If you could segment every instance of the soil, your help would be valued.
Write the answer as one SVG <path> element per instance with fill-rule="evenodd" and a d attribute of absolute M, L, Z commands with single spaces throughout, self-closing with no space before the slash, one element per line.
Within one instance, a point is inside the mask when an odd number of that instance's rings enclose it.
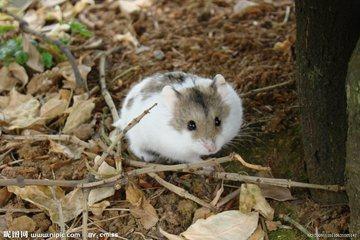
<path fill-rule="evenodd" d="M 90 19 L 98 19 L 95 28 L 91 30 L 95 36 L 104 40 L 101 49 L 110 49 L 116 46 L 124 46 L 107 58 L 106 73 L 107 86 L 116 105 L 120 105 L 129 88 L 143 77 L 160 72 L 179 70 L 209 77 L 221 73 L 236 89 L 239 93 L 246 93 L 251 90 L 281 83 L 294 79 L 294 46 L 296 30 L 293 1 L 283 0 L 261 2 L 261 7 L 242 16 L 233 13 L 234 1 L 226 0 L 203 1 L 183 0 L 168 1 L 160 0 L 144 11 L 126 16 L 122 14 L 117 4 L 106 1 L 84 10 Z M 245 122 L 242 132 L 231 147 L 224 149 L 219 155 L 235 151 L 249 162 L 270 166 L 275 177 L 306 181 L 306 170 L 302 157 L 297 96 L 295 82 L 285 86 L 262 92 L 243 98 L 245 110 Z M 2 153 L 12 149 L 3 159 L 3 164 L 21 159 L 21 164 L 0 167 L 1 175 L 11 179 L 20 175 L 27 178 L 83 179 L 88 175 L 84 156 L 77 160 L 71 160 L 65 155 L 49 151 L 49 142 L 43 141 L 14 145 L 16 143 L 2 141 L 0 148 Z M 344 233 L 348 231 L 349 212 L 347 206 L 321 206 L 314 202 L 306 189 L 293 189 L 292 193 L 296 200 L 281 202 L 270 199 L 270 204 L 275 210 L 275 220 L 280 213 L 289 215 L 311 231 Z M 162 188 L 149 177 L 142 176 L 133 180 L 142 190 L 155 208 L 160 218 L 158 226 L 174 234 L 181 233 L 191 225 L 195 210 L 200 207 L 190 200 L 186 200 Z M 106 220 L 96 224 L 97 231 L 117 232 L 125 239 L 164 239 L 156 227 L 146 231 L 139 222 L 124 210 L 104 211 L 101 217 L 90 215 L 90 221 Z M 221 182 L 211 179 L 190 174 L 173 174 L 167 173 L 162 176 L 168 181 L 183 188 L 198 197 L 208 202 L 212 200 Z M 99 91 L 96 94 L 94 116 L 95 122 L 93 137 L 98 137 L 101 130 L 100 123 L 104 123 L 106 135 L 111 131 L 111 115 Z M 24 215 L 32 217 L 36 224 L 36 229 L 40 232 L 58 228 L 44 213 L 8 213 L 0 216 L 0 230 L 2 218 L 11 223 L 14 218 Z M 269 233 L 269 239 L 307 239 L 297 228 L 276 230 Z M 3 208 L 36 208 L 35 206 L 13 195 L 1 202 Z M 130 208 L 129 203 L 125 199 L 124 189 L 120 189 L 109 199 L 111 208 Z M 99 74 L 98 61 L 95 61 L 88 77 L 88 84 L 90 89 L 98 85 Z M 139 43 L 138 48 L 128 42 L 121 42 L 115 39 L 115 34 L 124 34 L 129 31 L 134 35 Z M 59 118 L 46 126 L 47 130 L 41 129 L 47 133 L 54 132 L 64 124 L 64 119 Z M 99 49 L 74 51 L 76 58 L 97 54 Z M 239 164 L 231 163 L 223 166 L 226 171 L 239 172 L 244 170 Z M 222 210 L 238 209 L 238 198 L 223 206 Z M 228 183 L 225 187 L 224 196 L 234 190 L 240 184 Z M 74 38 L 71 44 L 78 46 L 85 43 L 83 38 Z M 81 225 L 81 216 L 68 224 Z M 285 23 L 286 8 L 290 8 L 290 15 Z M 113 159 L 109 156 L 108 163 L 113 164 Z M 119 217 L 115 220 L 107 220 Z"/>

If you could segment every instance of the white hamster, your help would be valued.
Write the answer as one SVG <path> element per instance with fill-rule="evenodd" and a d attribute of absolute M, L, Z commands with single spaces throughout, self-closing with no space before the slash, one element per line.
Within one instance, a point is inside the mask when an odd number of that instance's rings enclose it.
<path fill-rule="evenodd" d="M 241 100 L 233 88 L 227 83 L 222 75 L 218 74 L 213 79 L 205 78 L 181 72 L 170 72 L 163 74 L 158 74 L 145 78 L 133 87 L 125 98 L 121 111 L 121 119 L 114 123 L 115 127 L 122 129 L 133 119 L 155 103 L 159 104 L 126 134 L 130 149 L 136 156 L 146 161 L 156 160 L 159 156 L 172 161 L 189 163 L 201 161 L 201 156 L 213 154 L 217 152 L 238 134 L 243 120 L 243 109 Z"/>

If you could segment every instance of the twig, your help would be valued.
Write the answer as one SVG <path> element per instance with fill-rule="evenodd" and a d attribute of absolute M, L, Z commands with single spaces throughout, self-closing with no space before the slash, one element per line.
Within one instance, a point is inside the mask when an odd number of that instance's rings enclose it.
<path fill-rule="evenodd" d="M 239 187 L 238 189 L 234 191 L 227 195 L 216 204 L 217 209 L 218 208 L 224 205 L 231 200 L 236 197 L 239 196 L 241 190 L 240 189 Z"/>
<path fill-rule="evenodd" d="M 16 212 L 23 213 L 35 213 L 44 212 L 43 210 L 39 209 L 33 209 L 17 208 L 13 208 L 15 209 L 9 208 L 1 208 L 0 211 L 0 213 L 9 213 L 7 212 L 13 213 L 11 212 L 18 213 Z"/>
<path fill-rule="evenodd" d="M 23 162 L 23 160 L 21 159 L 19 160 L 14 161 L 1 165 L 0 166 L 0 170 L 1 170 L 9 166 L 15 165 L 15 164 Z"/>
<path fill-rule="evenodd" d="M 157 105 L 157 103 L 156 103 L 147 109 L 141 114 L 132 120 L 120 133 L 116 135 L 115 139 L 113 140 L 111 144 L 108 148 L 107 151 L 104 151 L 99 160 L 94 166 L 95 169 L 99 169 L 97 168 L 103 163 L 105 159 L 109 154 L 114 149 L 117 144 L 133 126 L 140 122 L 143 117 L 149 113 L 151 109 Z"/>
<path fill-rule="evenodd" d="M 0 138 L 4 140 L 19 140 L 36 141 L 55 140 L 73 143 L 84 147 L 90 149 L 94 146 L 93 145 L 84 141 L 81 140 L 75 136 L 71 135 L 50 135 L 41 134 L 37 135 L 25 135 L 21 136 L 15 135 L 2 135 Z"/>
<path fill-rule="evenodd" d="M 87 239 L 88 233 L 88 224 L 87 226 L 88 218 L 88 203 L 89 189 L 82 189 L 83 195 L 83 205 L 82 226 L 82 239 L 85 240 Z"/>
<path fill-rule="evenodd" d="M 93 223 L 89 223 L 88 222 L 87 227 L 97 224 L 95 223 L 100 223 L 113 220 L 124 217 L 129 216 L 129 214 L 124 214 L 120 215 L 106 219 L 101 220 L 92 222 Z M 82 226 L 80 227 L 79 227 L 71 229 L 68 230 L 67 233 L 71 233 L 80 231 L 81 230 L 83 226 Z"/>
<path fill-rule="evenodd" d="M 279 218 L 283 219 L 283 220 L 288 222 L 294 225 L 297 229 L 303 233 L 309 238 L 313 240 L 315 239 L 313 235 L 314 234 L 312 234 L 304 227 L 299 223 L 288 216 L 283 214 L 279 214 Z"/>
<path fill-rule="evenodd" d="M 269 240 L 268 232 L 267 227 L 265 221 L 263 217 L 260 217 L 260 223 L 262 228 L 264 232 L 264 240 Z"/>
<path fill-rule="evenodd" d="M 191 172 L 195 169 L 204 167 L 209 166 L 217 165 L 223 163 L 228 162 L 232 160 L 231 157 L 226 156 L 226 157 L 217 158 L 213 158 L 208 160 L 203 161 L 194 163 L 183 164 L 169 165 L 151 164 L 150 166 L 143 168 L 130 171 L 127 175 L 131 176 L 154 172 L 173 171 L 183 171 L 187 172 L 187 171 Z M 129 161 L 129 163 L 138 164 L 137 161 Z"/>
<path fill-rule="evenodd" d="M 112 114 L 113 120 L 115 122 L 119 120 L 119 117 L 118 112 L 111 96 L 106 86 L 105 73 L 106 55 L 102 55 L 100 59 L 99 67 L 100 77 L 100 83 L 101 91 L 105 101 L 107 104 Z"/>
<path fill-rule="evenodd" d="M 292 83 L 296 82 L 292 79 L 281 83 L 269 86 L 268 86 L 261 88 L 251 90 L 245 93 L 240 94 L 241 97 L 246 97 L 262 92 L 271 90 L 277 88 L 292 84 Z"/>
<path fill-rule="evenodd" d="M 7 9 L 0 8 L 0 12 L 4 13 L 12 17 L 17 21 L 19 22 L 19 26 L 22 31 L 31 34 L 40 38 L 55 45 L 64 53 L 72 67 L 76 81 L 76 84 L 78 87 L 81 86 L 88 92 L 89 92 L 87 85 L 87 82 L 83 79 L 77 66 L 76 61 L 74 57 L 68 48 L 58 40 L 54 40 L 42 33 L 36 31 L 32 29 L 28 26 L 28 23 L 18 16 L 6 10 Z"/>
<path fill-rule="evenodd" d="M 253 169 L 259 171 L 271 171 L 271 168 L 269 167 L 264 167 L 262 166 L 249 163 L 248 163 L 238 154 L 233 154 L 233 156 L 232 156 L 235 160 L 239 161 L 242 165 L 250 169 Z"/>
<path fill-rule="evenodd" d="M 64 219 L 62 207 L 60 200 L 56 197 L 55 186 L 53 186 L 50 188 L 53 198 L 54 199 L 58 209 L 59 221 L 60 230 L 61 234 L 61 238 L 62 240 L 66 240 L 66 232 Z"/>
<path fill-rule="evenodd" d="M 154 173 L 148 173 L 148 175 L 155 179 L 157 182 L 166 188 L 180 196 L 193 201 L 204 207 L 214 210 L 214 207 L 210 204 L 195 196 L 186 191 L 186 190 L 176 186 L 164 180 Z"/>
<path fill-rule="evenodd" d="M 286 6 L 286 10 L 284 19 L 282 23 L 280 24 L 283 25 L 287 23 L 289 19 L 291 7 L 290 6 Z"/>

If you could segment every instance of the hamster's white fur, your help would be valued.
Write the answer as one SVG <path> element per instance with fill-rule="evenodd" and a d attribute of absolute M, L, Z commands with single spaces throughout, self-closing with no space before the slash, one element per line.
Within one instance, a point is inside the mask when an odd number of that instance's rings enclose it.
<path fill-rule="evenodd" d="M 114 123 L 114 126 L 122 129 L 133 119 L 141 114 L 146 109 L 150 107 L 155 103 L 158 103 L 141 121 L 128 131 L 126 136 L 129 141 L 130 150 L 138 157 L 146 161 L 150 161 L 155 160 L 153 152 L 157 153 L 162 157 L 173 161 L 190 163 L 200 161 L 202 156 L 212 154 L 218 151 L 227 143 L 237 136 L 243 121 L 243 111 L 242 102 L 236 92 L 224 79 L 219 73 L 213 80 L 192 75 L 187 75 L 182 83 L 175 83 L 171 84 L 172 89 L 179 90 L 186 88 L 190 88 L 194 87 L 194 81 L 197 85 L 210 86 L 214 81 L 214 79 L 218 79 L 221 85 L 219 89 L 222 99 L 229 107 L 229 114 L 226 119 L 222 119 L 222 130 L 215 140 L 215 147 L 210 154 L 201 142 L 193 139 L 191 135 L 190 131 L 184 130 L 180 132 L 175 129 L 169 124 L 172 116 L 172 110 L 169 106 L 169 101 L 171 101 L 165 92 L 165 88 L 161 91 L 153 94 L 144 100 L 142 90 L 151 81 L 155 78 L 159 78 L 159 74 L 144 79 L 133 87 L 127 95 L 122 106 L 121 111 L 120 120 Z M 129 101 L 130 98 L 132 101 L 131 107 L 126 107 Z"/>

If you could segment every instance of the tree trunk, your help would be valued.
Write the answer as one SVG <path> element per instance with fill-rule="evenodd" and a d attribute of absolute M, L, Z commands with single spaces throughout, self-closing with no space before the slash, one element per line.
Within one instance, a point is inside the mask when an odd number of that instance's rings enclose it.
<path fill-rule="evenodd" d="M 360 154 L 360 83 L 360 38 L 354 51 L 349 64 L 346 89 L 347 89 L 348 130 L 347 143 L 347 153 L 346 172 L 348 180 L 347 187 L 347 193 L 349 198 L 350 212 L 351 210 L 350 217 L 351 217 L 350 224 L 350 233 L 360 233 Z"/>
<path fill-rule="evenodd" d="M 345 82 L 348 62 L 359 35 L 360 0 L 296 0 L 297 36 L 296 50 L 297 62 L 297 78 L 301 117 L 302 132 L 305 160 L 310 183 L 327 184 L 344 184 L 344 178 L 347 129 L 346 103 Z M 347 201 L 345 193 L 331 193 L 323 191 L 311 191 L 313 199 L 322 203 L 342 203 Z"/>

